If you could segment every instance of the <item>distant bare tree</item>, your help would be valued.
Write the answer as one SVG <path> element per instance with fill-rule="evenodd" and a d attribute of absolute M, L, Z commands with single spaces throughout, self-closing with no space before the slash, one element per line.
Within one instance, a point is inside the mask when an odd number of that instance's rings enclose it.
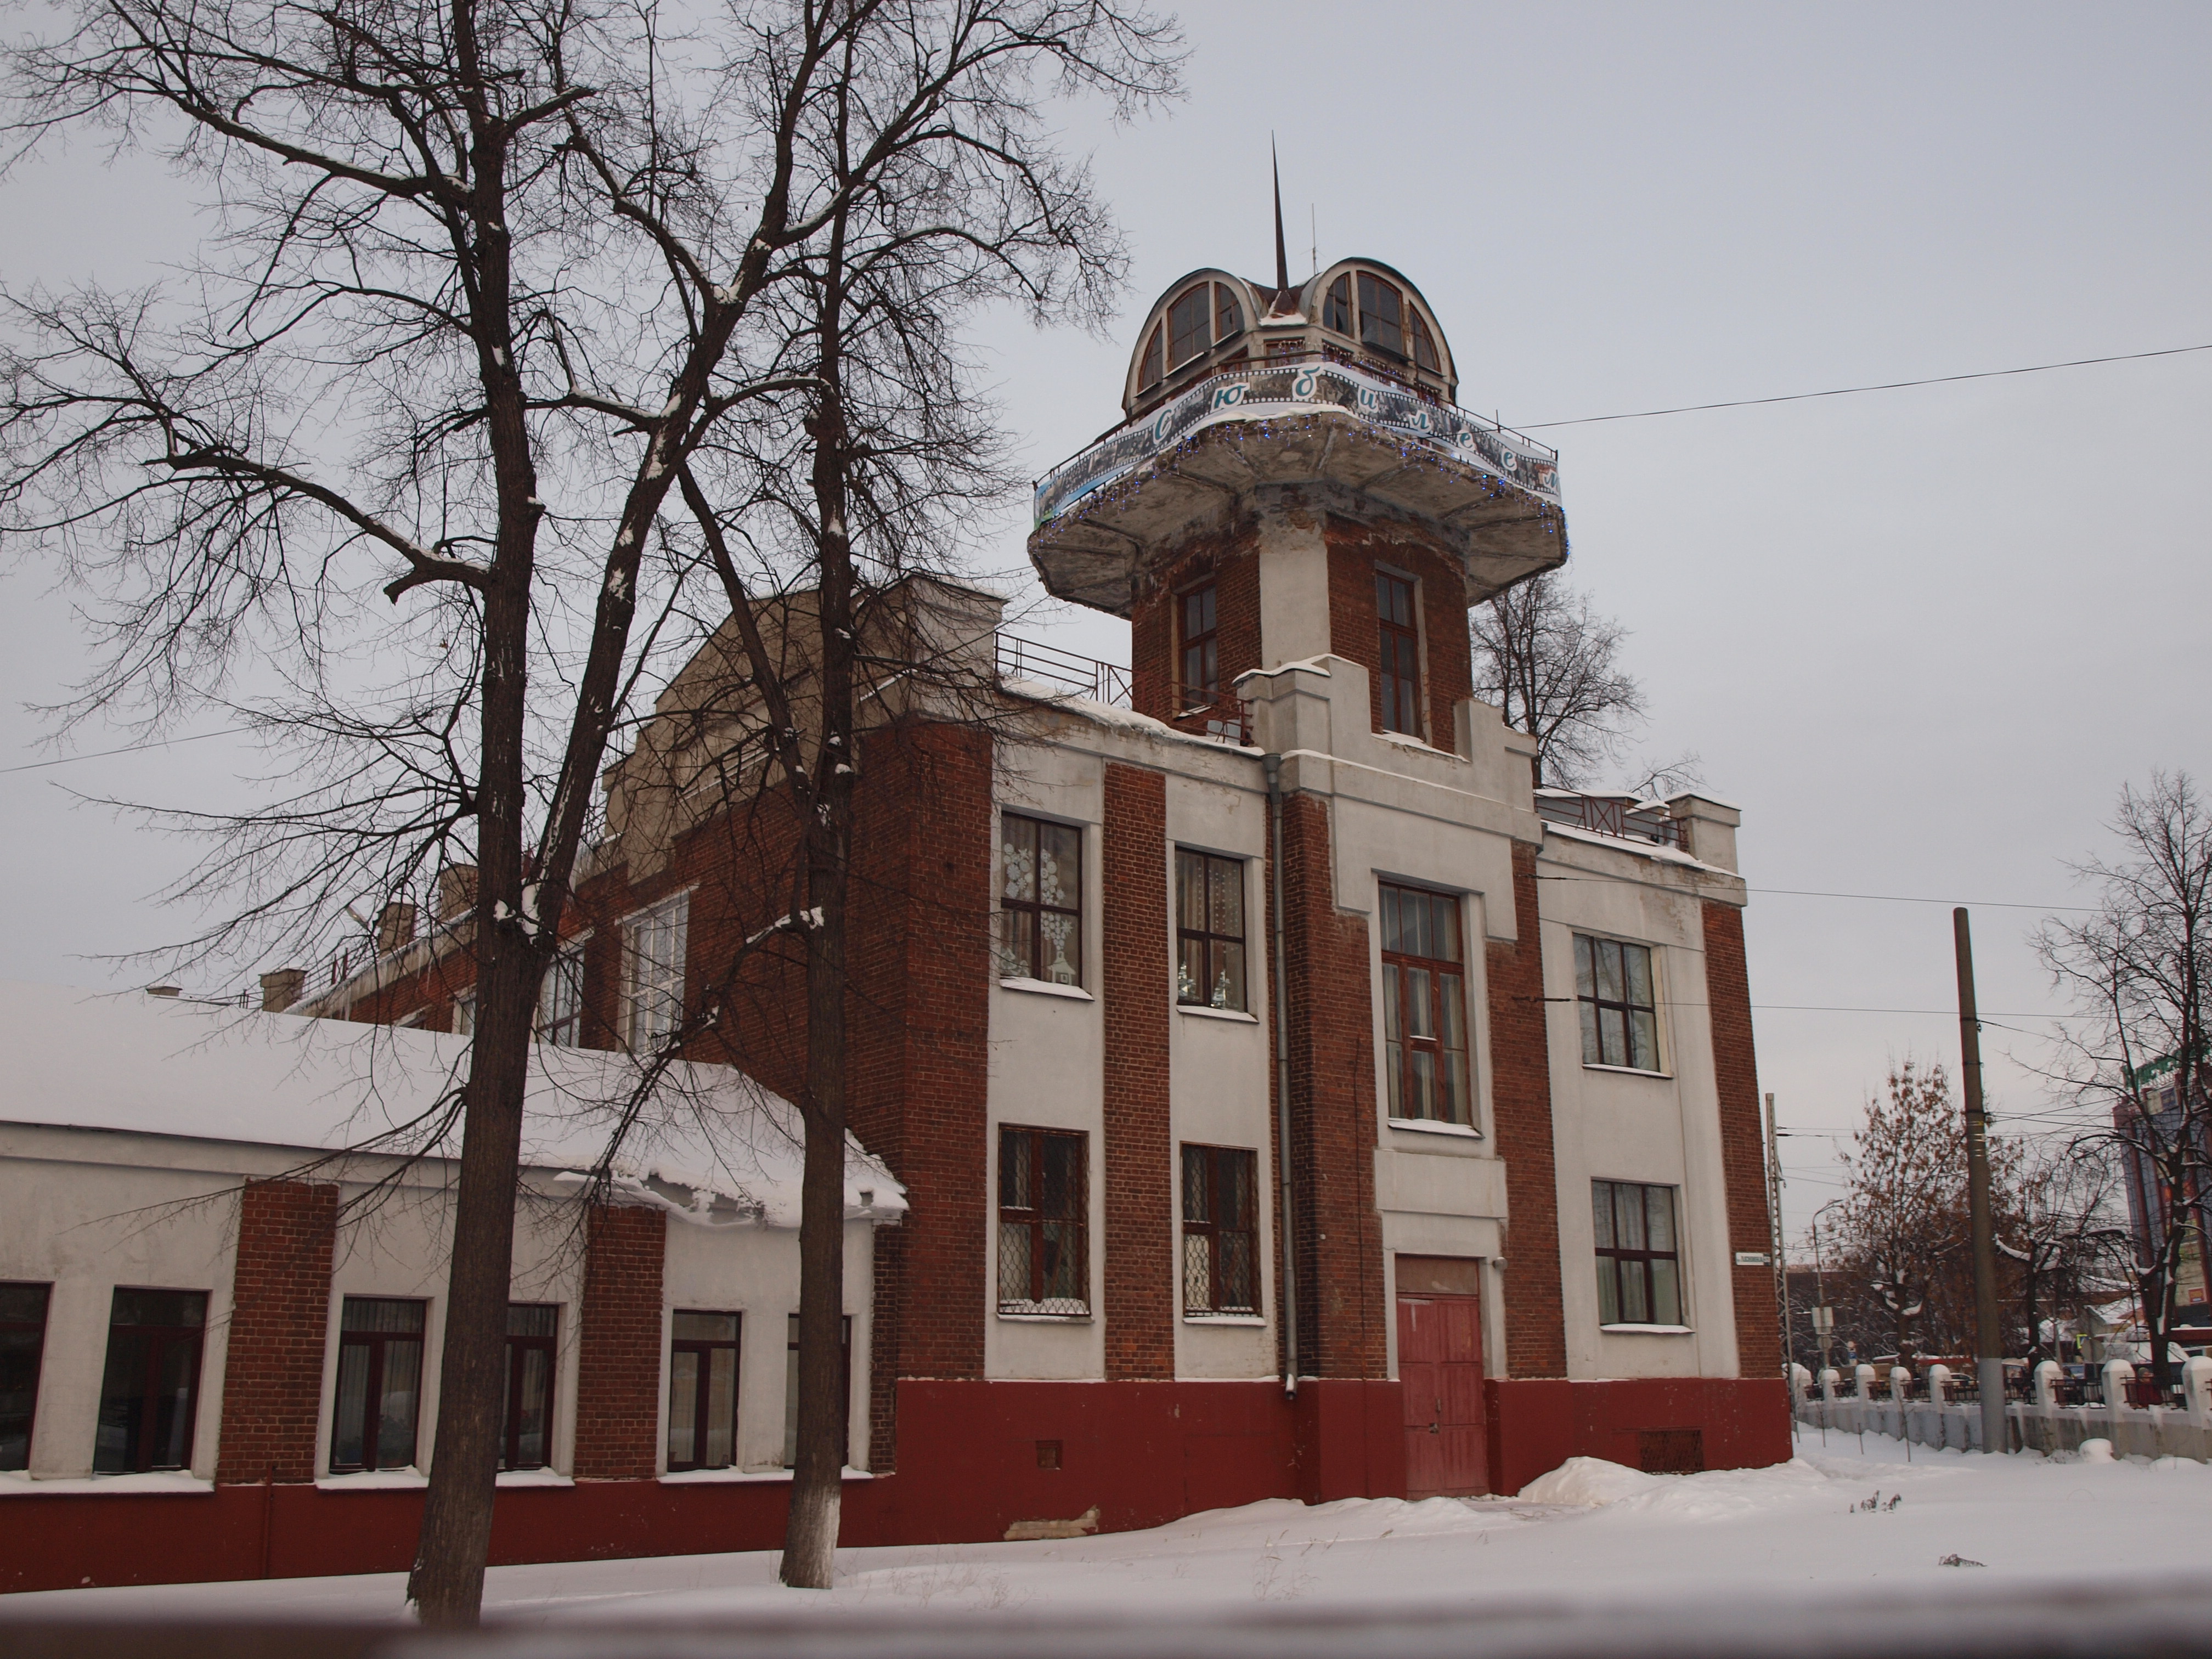
<path fill-rule="evenodd" d="M 1600 769 L 1622 763 L 1633 732 L 1646 720 L 1646 703 L 1640 684 L 1618 661 L 1626 633 L 1617 621 L 1595 613 L 1588 596 L 1576 589 L 1559 570 L 1542 572 L 1476 607 L 1469 615 L 1476 695 L 1501 708 L 1506 725 L 1536 739 L 1535 780 L 1538 787 L 1584 787 L 1595 784 Z M 1695 780 L 1695 755 L 1664 765 L 1636 769 L 1643 775 L 1627 786 L 1638 793 L 1659 793 Z"/>
<path fill-rule="evenodd" d="M 1853 1134 L 1854 1151 L 1845 1155 L 1849 1184 L 1836 1237 L 1847 1273 L 1874 1299 L 1901 1359 L 1909 1358 L 1940 1279 L 1966 1240 L 1964 1136 L 1949 1098 L 1948 1075 L 1940 1064 L 1923 1071 L 1910 1056 L 1891 1071 L 1885 1095 L 1869 1101 L 1864 1122 Z"/>
<path fill-rule="evenodd" d="M 890 330 L 852 335 L 842 354 L 798 349 L 785 295 L 805 292 L 866 256 L 917 302 L 1012 294 L 1036 316 L 1091 319 L 1120 257 L 1079 168 L 1057 159 L 1042 106 L 1050 89 L 1090 90 L 1125 112 L 1174 89 L 1173 36 L 1133 0 L 756 0 L 672 30 L 651 4 L 489 5 L 483 0 L 64 0 L 61 32 L 7 54 L 16 137 L 96 131 L 159 151 L 221 208 L 221 228 L 170 290 L 10 295 L 0 374 L 0 530 L 53 553 L 106 609 L 77 711 L 136 712 L 152 727 L 245 700 L 295 782 L 270 809 L 199 823 L 220 838 L 191 893 L 237 900 L 198 948 L 289 951 L 321 935 L 350 900 L 421 890 L 447 862 L 478 866 L 476 996 L 433 1472 L 410 1595 L 428 1622 L 475 1623 L 491 1524 L 522 1106 L 536 1002 L 595 822 L 608 743 L 736 602 L 690 525 L 693 491 L 724 516 L 767 511 L 757 459 L 814 422 L 835 474 L 781 530 L 814 547 L 853 541 L 868 486 L 834 380 L 897 381 L 912 343 Z M 808 772 L 839 777 L 834 730 Z M 960 470 L 905 475 L 933 490 Z"/>
<path fill-rule="evenodd" d="M 2167 1344 L 2185 1256 L 2203 1248 L 2208 1183 L 2212 1179 L 2212 814 L 2188 774 L 2154 773 L 2147 788 L 2124 787 L 2112 830 L 2121 844 L 2117 860 L 2094 859 L 2075 868 L 2098 888 L 2096 909 L 2081 921 L 2047 921 L 2037 938 L 2039 956 L 2080 1012 L 2066 1035 L 2055 1079 L 2074 1099 L 2093 1107 L 2100 1120 L 2081 1137 L 2083 1145 L 2116 1159 L 2127 1182 L 2139 1241 L 2130 1264 L 2148 1333 L 2154 1378 L 2161 1389 L 2172 1382 Z"/>
<path fill-rule="evenodd" d="M 1995 1241 L 2002 1273 L 2015 1285 L 2021 1333 L 2016 1351 L 2032 1358 L 2056 1357 L 2056 1332 L 2046 1344 L 2042 1328 L 2065 1309 L 2111 1295 L 2106 1274 L 2120 1187 L 2111 1158 L 2069 1142 L 2022 1148 L 2007 1187 L 2010 1202 L 1999 1206 L 2010 1212 L 1996 1226 Z M 2004 1143 L 1992 1141 L 1993 1159 Z"/>

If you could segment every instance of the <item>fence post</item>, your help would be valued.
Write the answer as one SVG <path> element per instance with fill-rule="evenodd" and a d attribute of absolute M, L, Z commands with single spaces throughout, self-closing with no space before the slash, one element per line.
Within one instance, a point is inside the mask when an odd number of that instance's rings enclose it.
<path fill-rule="evenodd" d="M 2201 1426 L 2212 1426 L 2212 1358 L 2200 1356 L 2188 1360 L 2184 1367 L 2183 1378 L 2185 1406 L 2190 1419 Z"/>
<path fill-rule="evenodd" d="M 2107 1410 L 2117 1413 L 2129 1408 L 2128 1390 L 2135 1377 L 2135 1369 L 2127 1360 L 2113 1359 L 2106 1362 L 2103 1368 L 2105 1402 Z"/>

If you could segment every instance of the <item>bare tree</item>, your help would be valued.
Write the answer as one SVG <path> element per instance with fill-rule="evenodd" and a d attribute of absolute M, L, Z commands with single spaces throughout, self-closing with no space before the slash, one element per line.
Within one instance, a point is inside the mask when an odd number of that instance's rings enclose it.
<path fill-rule="evenodd" d="M 1469 613 L 1476 695 L 1500 708 L 1508 726 L 1536 739 L 1535 781 L 1538 787 L 1589 787 L 1601 769 L 1623 764 L 1632 735 L 1646 720 L 1646 702 L 1639 683 L 1618 660 L 1626 633 L 1617 621 L 1595 613 L 1589 598 L 1554 569 L 1544 572 L 1506 590 Z M 1627 784 L 1635 793 L 1658 792 L 1696 781 L 1697 757 L 1693 754 L 1662 765 L 1631 768 L 1642 775 Z"/>
<path fill-rule="evenodd" d="M 2080 1016 L 2063 1038 L 2058 1079 L 2072 1097 L 2094 1108 L 2103 1121 L 2083 1137 L 2084 1145 L 2114 1155 L 2126 1176 L 2137 1243 L 2130 1264 L 2149 1340 L 2154 1380 L 2162 1390 L 2172 1384 L 2167 1340 L 2185 1260 L 2193 1249 L 2203 1261 L 2207 1182 L 2212 1179 L 2212 815 L 2187 773 L 2154 773 L 2147 788 L 2124 787 L 2112 830 L 2121 844 L 2117 860 L 2094 859 L 2075 868 L 2098 888 L 2097 908 L 2082 921 L 2045 921 L 2037 939 L 2038 952 L 2057 984 L 2073 996 Z"/>
<path fill-rule="evenodd" d="M 1948 1075 L 1941 1065 L 1923 1070 L 1909 1056 L 1890 1073 L 1885 1096 L 1869 1101 L 1864 1123 L 1853 1135 L 1854 1151 L 1845 1155 L 1849 1184 L 1836 1235 L 1848 1271 L 1875 1301 L 1901 1360 L 1909 1358 L 1946 1266 L 1960 1253 L 1965 1239 L 1965 1141 L 1949 1097 Z"/>
<path fill-rule="evenodd" d="M 2104 1265 L 2109 1256 L 2118 1187 L 2112 1159 L 2100 1149 L 2068 1143 L 2022 1147 L 2013 1160 L 2014 1174 L 2005 1183 L 2009 1214 L 1996 1225 L 1996 1248 L 2016 1286 L 2021 1334 L 2018 1352 L 2032 1358 L 2056 1357 L 2056 1319 L 2063 1310 L 2105 1288 Z M 2051 1342 L 2042 1336 L 2045 1321 L 2055 1322 Z M 1992 1141 L 1993 1156 L 2007 1143 Z"/>
<path fill-rule="evenodd" d="M 221 207 L 222 229 L 169 289 L 11 295 L 12 343 L 0 360 L 0 527 L 52 550 L 105 605 L 100 655 L 72 711 L 134 714 L 153 726 L 245 698 L 296 786 L 273 810 L 198 822 L 218 840 L 187 893 L 238 901 L 192 947 L 243 955 L 313 940 L 351 898 L 420 889 L 447 862 L 478 866 L 476 988 L 434 1462 L 410 1596 L 429 1623 L 474 1622 L 489 1534 L 523 1094 L 537 990 L 558 945 L 609 740 L 732 602 L 726 567 L 672 532 L 671 490 L 750 511 L 777 429 L 816 434 L 811 551 L 851 543 L 855 445 L 836 378 L 896 341 L 793 351 L 790 305 L 832 318 L 816 293 L 855 225 L 907 227 L 878 250 L 909 262 L 924 295 L 932 258 L 1011 224 L 1046 226 L 996 269 L 1038 315 L 1086 314 L 1117 265 L 1081 174 L 1056 167 L 1039 114 L 1046 89 L 1091 89 L 1126 109 L 1173 89 L 1172 40 L 1164 26 L 1115 0 L 764 0 L 672 33 L 651 7 L 241 0 L 74 0 L 64 32 L 8 55 L 18 135 L 100 130 L 159 151 Z M 836 780 L 841 733 L 825 728 L 805 775 Z M 806 1299 L 820 1370 L 819 1285 Z"/>

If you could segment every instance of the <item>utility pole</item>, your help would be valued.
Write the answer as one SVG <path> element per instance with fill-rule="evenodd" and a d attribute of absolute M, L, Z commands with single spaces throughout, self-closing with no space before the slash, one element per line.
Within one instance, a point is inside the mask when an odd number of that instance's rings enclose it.
<path fill-rule="evenodd" d="M 1985 1452 L 1995 1454 L 2009 1449 L 2004 1395 L 2004 1369 L 1997 1308 L 1986 1121 L 1968 910 L 1962 906 L 1954 909 L 1954 940 L 1962 1050 L 1962 1075 L 1969 1184 L 1970 1218 L 1976 1304 L 1977 1364 Z"/>
<path fill-rule="evenodd" d="M 1793 1389 L 1792 1398 L 1794 1412 L 1794 1340 L 1781 1216 L 1782 1178 L 1776 1121 L 1776 1097 L 1771 1091 L 1765 1096 L 1771 1255 L 1776 1277 L 1777 1303 L 1782 1326 L 1784 1379 Z"/>

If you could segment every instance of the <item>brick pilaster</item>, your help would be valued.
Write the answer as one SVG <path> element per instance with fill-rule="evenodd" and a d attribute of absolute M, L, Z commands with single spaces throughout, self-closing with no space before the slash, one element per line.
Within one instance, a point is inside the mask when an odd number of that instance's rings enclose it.
<path fill-rule="evenodd" d="M 1534 846 L 1516 842 L 1512 850 L 1516 940 L 1487 945 L 1492 1115 L 1498 1150 L 1506 1169 L 1508 1215 L 1504 1297 L 1507 1375 L 1513 1377 L 1561 1377 L 1566 1375 L 1553 1120 L 1551 1103 L 1547 1026 Z"/>
<path fill-rule="evenodd" d="M 1297 1251 L 1301 1373 L 1325 1378 L 1381 1378 L 1386 1375 L 1386 1328 L 1380 1223 L 1373 1187 L 1377 1127 L 1367 922 L 1336 905 L 1327 805 L 1314 795 L 1293 793 L 1284 802 L 1285 951 L 1287 959 L 1292 1157 L 1297 1207 L 1291 1243 Z"/>
<path fill-rule="evenodd" d="M 338 1193 L 336 1184 L 275 1181 L 249 1184 L 240 1192 L 233 1303 L 228 1343 L 216 1479 L 219 1483 L 306 1482 L 315 1479 L 314 1456 L 326 1340 Z"/>
<path fill-rule="evenodd" d="M 1176 1191 L 1170 1119 L 1169 1039 L 1170 978 L 1167 931 L 1165 776 L 1145 769 L 1110 763 L 1105 769 L 1102 875 L 1105 1098 L 1103 1152 L 1104 1259 L 1103 1262 L 1105 1369 L 1109 1379 L 1173 1376 L 1176 1303 L 1173 1249 Z"/>
<path fill-rule="evenodd" d="M 663 1274 L 667 1216 L 657 1208 L 594 1205 L 587 1218 L 587 1252 L 580 1319 L 580 1346 L 574 1475 L 581 1480 L 652 1479 L 658 1468 L 657 1425 L 661 1380 Z"/>
<path fill-rule="evenodd" d="M 1708 1007 L 1718 1104 L 1721 1147 L 1731 1251 L 1765 1253 L 1772 1249 L 1765 1173 L 1764 1144 L 1741 911 L 1733 906 L 1707 900 L 1702 907 Z M 1772 1272 L 1767 1267 L 1730 1267 L 1741 1376 L 1765 1377 L 1778 1375 L 1781 1364 L 1780 1335 Z"/>

